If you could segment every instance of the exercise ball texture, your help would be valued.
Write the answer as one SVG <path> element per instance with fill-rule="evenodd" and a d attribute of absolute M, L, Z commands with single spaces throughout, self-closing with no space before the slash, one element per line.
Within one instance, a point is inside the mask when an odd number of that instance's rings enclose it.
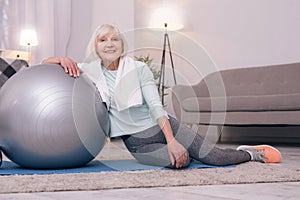
<path fill-rule="evenodd" d="M 23 167 L 30 168 L 50 169 L 53 168 L 67 168 L 81 166 L 86 164 L 96 157 L 104 146 L 109 129 L 109 122 L 108 113 L 99 93 L 93 83 L 83 74 L 76 78 L 71 77 L 65 73 L 61 66 L 53 64 L 42 64 L 21 70 L 9 79 L 0 90 L 0 146 L 4 154 L 12 161 Z"/>

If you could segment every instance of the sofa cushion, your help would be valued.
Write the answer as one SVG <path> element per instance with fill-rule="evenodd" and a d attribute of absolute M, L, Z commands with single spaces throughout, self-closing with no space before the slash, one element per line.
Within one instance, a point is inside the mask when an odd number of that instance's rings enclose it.
<path fill-rule="evenodd" d="M 198 85 L 194 86 L 196 93 L 199 97 L 209 97 L 209 94 L 221 94 L 217 96 L 224 96 L 221 90 L 225 90 L 227 96 L 240 96 L 263 95 L 283 94 L 300 93 L 300 86 L 299 82 L 300 72 L 300 63 L 292 63 L 290 64 L 284 64 L 274 65 L 259 67 L 253 67 L 230 69 L 214 72 L 209 74 L 200 81 Z"/>
<path fill-rule="evenodd" d="M 247 96 L 239 96 L 217 97 L 213 98 L 205 97 L 193 97 L 185 99 L 181 104 L 183 109 L 188 112 L 212 112 L 210 111 L 217 112 L 221 112 L 228 111 L 226 112 L 235 111 L 273 111 L 286 110 L 284 111 L 293 110 L 300 110 L 300 93 L 295 93 L 291 94 L 285 94 L 269 95 Z M 211 100 L 213 100 L 213 105 L 211 101 Z"/>

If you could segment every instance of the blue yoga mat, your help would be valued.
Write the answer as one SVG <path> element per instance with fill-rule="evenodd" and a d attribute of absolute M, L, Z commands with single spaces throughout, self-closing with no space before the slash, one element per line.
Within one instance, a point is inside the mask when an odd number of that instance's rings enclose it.
<path fill-rule="evenodd" d="M 8 161 L 3 161 L 2 165 L 0 168 L 0 175 L 22 175 L 45 174 L 56 174 L 79 173 L 101 172 L 118 171 L 124 171 L 147 170 L 171 170 L 173 169 L 163 167 L 144 165 L 139 163 L 133 159 L 126 160 L 94 160 L 84 166 L 75 168 L 61 169 L 31 169 L 23 168 L 16 164 L 12 162 Z M 207 165 L 196 161 L 192 161 L 190 165 L 183 169 L 204 168 L 216 168 L 220 166 Z M 235 167 L 233 166 L 222 166 L 222 168 L 226 167 Z"/>

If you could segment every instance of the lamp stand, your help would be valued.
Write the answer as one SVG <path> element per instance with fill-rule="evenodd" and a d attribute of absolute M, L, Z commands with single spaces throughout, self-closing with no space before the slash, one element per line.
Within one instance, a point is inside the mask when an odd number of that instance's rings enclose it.
<path fill-rule="evenodd" d="M 165 69 L 166 51 L 166 47 L 168 47 L 169 54 L 171 63 L 172 71 L 175 85 L 177 84 L 175 74 L 174 66 L 171 49 L 170 44 L 169 36 L 167 32 L 167 23 L 164 24 L 165 28 L 164 41 L 163 48 L 162 57 L 160 74 L 159 78 L 158 87 L 158 91 L 161 96 L 161 101 L 163 106 L 164 105 L 165 87 Z"/>
<path fill-rule="evenodd" d="M 30 43 L 27 43 L 27 47 L 28 59 L 28 66 L 32 65 L 31 64 L 31 60 L 32 58 L 31 53 L 32 55 L 31 51 L 31 47 Z"/>

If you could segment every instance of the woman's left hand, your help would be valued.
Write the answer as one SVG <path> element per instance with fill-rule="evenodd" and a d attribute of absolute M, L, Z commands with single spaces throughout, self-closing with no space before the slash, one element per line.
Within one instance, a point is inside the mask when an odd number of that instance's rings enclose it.
<path fill-rule="evenodd" d="M 168 150 L 171 161 L 173 167 L 180 168 L 184 166 L 188 161 L 189 157 L 186 149 L 175 139 L 174 139 L 168 143 Z"/>

